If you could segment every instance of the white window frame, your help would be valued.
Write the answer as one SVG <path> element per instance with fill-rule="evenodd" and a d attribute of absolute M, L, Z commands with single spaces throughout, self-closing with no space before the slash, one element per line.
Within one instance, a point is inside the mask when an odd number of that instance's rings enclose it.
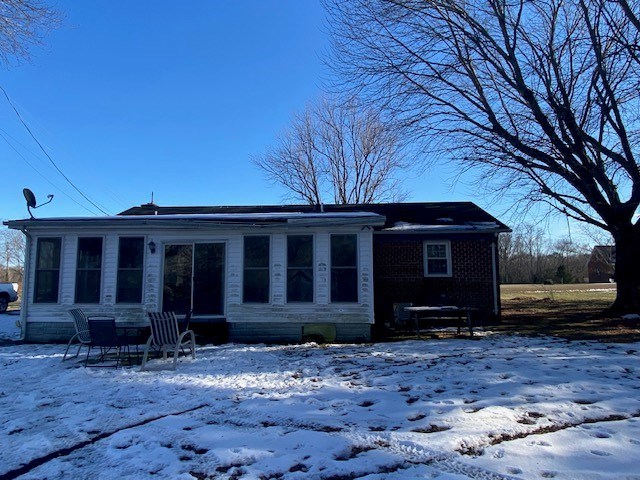
<path fill-rule="evenodd" d="M 424 276 L 431 278 L 437 278 L 452 277 L 452 265 L 451 244 L 449 240 L 429 240 L 423 242 L 423 260 Z M 429 273 L 428 269 L 428 265 L 427 248 L 428 245 L 444 245 L 445 249 L 447 265 L 447 273 Z"/>
<path fill-rule="evenodd" d="M 146 250 L 148 249 L 147 236 L 143 235 L 123 235 L 117 237 L 118 249 L 116 263 L 116 283 L 115 302 L 116 304 L 131 305 L 139 305 L 144 303 L 145 297 L 145 272 L 147 256 Z M 143 255 L 141 271 L 142 271 L 141 296 L 140 302 L 130 302 L 118 301 L 119 277 L 119 272 L 122 270 L 135 270 L 127 268 L 120 269 L 121 241 L 124 238 L 143 238 Z"/>
<path fill-rule="evenodd" d="M 105 235 L 84 235 L 76 237 L 76 243 L 74 287 L 74 305 L 101 305 L 103 301 L 105 283 L 104 285 L 106 242 L 107 243 Z M 88 239 L 100 238 L 102 242 L 100 273 L 100 288 L 97 302 L 77 302 L 78 276 L 79 244 L 81 239 Z"/>
<path fill-rule="evenodd" d="M 316 253 L 315 251 L 316 247 L 316 239 L 314 234 L 310 233 L 291 233 L 286 235 L 285 236 L 285 278 L 285 296 L 287 304 L 296 305 L 307 305 L 316 303 L 316 289 L 317 275 L 315 267 Z M 288 255 L 288 241 L 289 237 L 294 237 L 297 236 L 299 237 L 308 236 L 312 237 L 312 257 L 311 268 L 313 277 L 312 280 L 313 285 L 312 288 L 312 301 L 291 301 L 288 297 L 288 272 L 289 268 Z"/>
<path fill-rule="evenodd" d="M 242 303 L 248 305 L 269 305 L 273 303 L 272 297 L 273 281 L 272 274 L 273 270 L 272 266 L 273 258 L 273 245 L 274 243 L 272 234 L 248 234 L 242 236 L 242 276 L 241 283 Z M 267 302 L 260 302 L 246 301 L 244 297 L 244 284 L 245 268 L 245 255 L 244 246 L 246 237 L 268 237 L 269 241 L 269 254 L 267 270 L 268 270 L 268 297 Z M 257 268 L 263 269 L 266 267 L 258 267 Z"/>
<path fill-rule="evenodd" d="M 362 289 L 362 283 L 360 277 L 361 268 L 360 253 L 360 243 L 361 239 L 359 233 L 346 232 L 342 233 L 338 232 L 329 233 L 329 243 L 328 247 L 329 263 L 329 277 L 328 292 L 330 300 L 330 303 L 337 305 L 355 305 L 361 303 L 363 294 Z M 331 294 L 332 282 L 332 272 L 334 267 L 331 260 L 332 256 L 332 238 L 335 236 L 355 236 L 356 242 L 356 263 L 354 267 L 349 267 L 339 266 L 334 268 L 355 268 L 356 274 L 356 300 L 352 301 L 338 301 L 333 298 Z"/>

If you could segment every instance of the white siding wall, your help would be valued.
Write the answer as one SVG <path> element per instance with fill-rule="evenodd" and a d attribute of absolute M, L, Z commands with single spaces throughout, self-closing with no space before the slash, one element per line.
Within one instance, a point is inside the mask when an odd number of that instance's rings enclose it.
<path fill-rule="evenodd" d="M 164 245 L 173 243 L 225 242 L 226 252 L 225 319 L 232 322 L 373 323 L 372 231 L 341 227 L 330 230 L 319 228 L 268 231 L 264 229 L 209 230 L 139 231 L 89 230 L 75 234 L 52 231 L 32 232 L 28 281 L 28 289 L 25 293 L 28 322 L 70 322 L 67 310 L 74 307 L 75 276 L 78 236 L 103 236 L 103 261 L 100 304 L 80 305 L 89 313 L 113 314 L 121 321 L 144 318 L 146 311 L 160 310 L 162 306 L 162 290 Z M 330 299 L 330 233 L 358 233 L 359 263 L 360 297 L 358 304 L 331 304 Z M 271 235 L 271 261 L 270 304 L 242 304 L 243 234 Z M 307 304 L 286 304 L 286 234 L 314 234 L 314 302 Z M 116 288 L 119 236 L 145 236 L 145 253 L 143 283 L 143 301 L 141 305 L 116 304 Z M 38 237 L 62 237 L 59 302 L 55 304 L 33 303 Z M 147 244 L 151 240 L 156 244 L 156 253 L 150 253 Z"/>
<path fill-rule="evenodd" d="M 329 304 L 330 300 L 330 246 L 329 248 L 330 236 L 328 232 L 320 232 L 316 235 L 315 242 L 315 249 L 316 256 L 315 260 L 316 288 L 316 295 L 317 303 L 322 304 Z"/>
<path fill-rule="evenodd" d="M 105 305 L 114 305 L 116 302 L 116 288 L 119 241 L 116 235 L 103 236 L 103 250 L 101 288 L 102 289 L 101 302 Z"/>

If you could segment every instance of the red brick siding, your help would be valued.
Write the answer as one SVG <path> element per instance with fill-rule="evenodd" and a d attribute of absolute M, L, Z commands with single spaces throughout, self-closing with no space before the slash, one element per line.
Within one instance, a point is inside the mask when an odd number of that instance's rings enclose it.
<path fill-rule="evenodd" d="M 453 305 L 477 307 L 483 311 L 485 316 L 493 316 L 494 301 L 491 239 L 451 240 L 452 277 L 424 277 L 423 239 L 390 241 L 386 239 L 378 241 L 374 238 L 374 279 L 376 324 L 392 320 L 392 303 L 410 302 L 416 305 Z"/>

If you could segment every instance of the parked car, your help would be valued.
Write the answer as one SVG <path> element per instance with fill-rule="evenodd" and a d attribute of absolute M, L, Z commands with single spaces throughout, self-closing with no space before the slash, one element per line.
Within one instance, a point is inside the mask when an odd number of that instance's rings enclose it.
<path fill-rule="evenodd" d="M 18 298 L 18 283 L 6 283 L 2 282 L 0 285 L 0 313 L 1 313 L 6 311 L 10 302 L 15 302 Z"/>

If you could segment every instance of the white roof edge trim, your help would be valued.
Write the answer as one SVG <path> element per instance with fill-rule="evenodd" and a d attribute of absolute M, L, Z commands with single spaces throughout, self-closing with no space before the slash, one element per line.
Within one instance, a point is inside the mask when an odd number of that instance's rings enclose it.
<path fill-rule="evenodd" d="M 288 212 L 247 213 L 185 214 L 155 215 L 123 215 L 88 217 L 53 217 L 33 219 L 8 220 L 7 222 L 34 222 L 57 221 L 120 221 L 153 220 L 157 221 L 168 220 L 235 220 L 250 219 L 254 220 L 261 219 L 320 218 L 358 218 L 363 217 L 380 218 L 384 218 L 384 216 L 371 212 L 362 211 L 364 212 L 342 212 L 320 213 Z"/>
<path fill-rule="evenodd" d="M 281 224 L 298 225 L 310 224 L 315 225 L 338 223 L 343 225 L 351 223 L 359 225 L 365 224 L 378 226 L 384 224 L 385 216 L 369 212 L 308 213 L 292 212 L 290 213 L 212 214 L 176 215 L 140 215 L 93 217 L 57 217 L 37 219 L 10 220 L 3 223 L 14 229 L 27 228 L 42 228 L 73 225 L 79 227 L 101 226 L 118 224 L 122 226 L 127 225 L 137 225 L 156 226 L 181 224 L 185 225 L 239 225 L 268 220 L 274 221 L 273 225 Z"/>

